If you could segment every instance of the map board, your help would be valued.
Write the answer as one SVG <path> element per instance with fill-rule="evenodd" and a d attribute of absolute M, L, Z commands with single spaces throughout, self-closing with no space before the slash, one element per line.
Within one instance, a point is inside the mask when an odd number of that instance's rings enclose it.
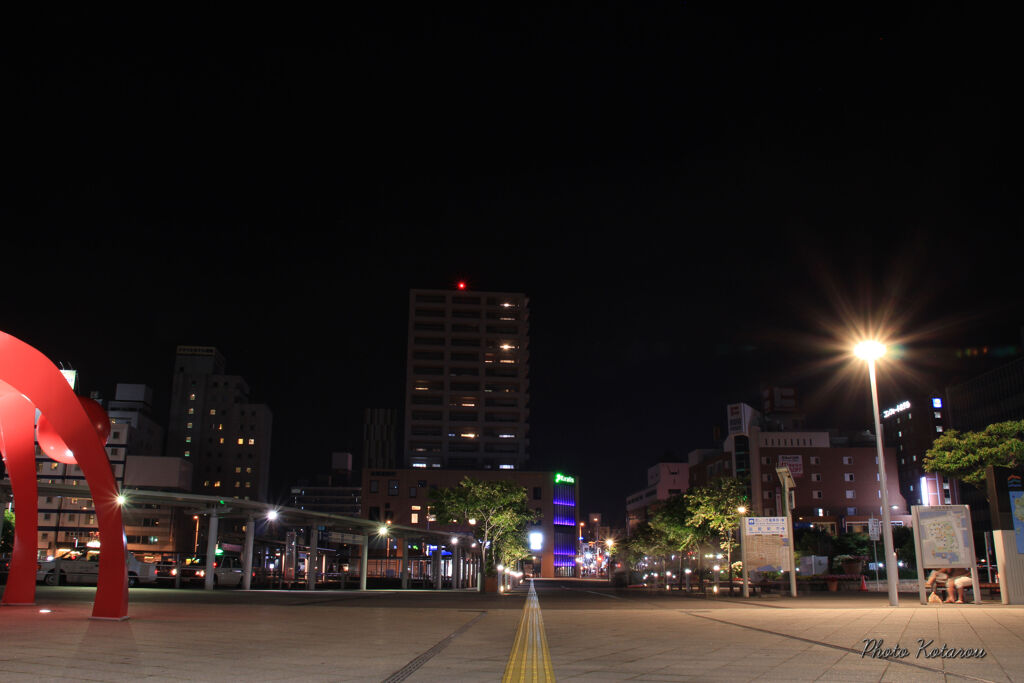
<path fill-rule="evenodd" d="M 1020 490 L 1013 490 L 1009 492 L 1010 502 L 1012 507 L 1013 523 L 1017 549 L 1018 554 L 1024 554 L 1024 491 Z"/>
<path fill-rule="evenodd" d="M 745 517 L 742 528 L 744 532 L 744 556 L 748 571 L 789 571 L 791 554 L 786 517 Z"/>
<path fill-rule="evenodd" d="M 918 535 L 918 554 L 919 566 L 927 568 L 951 567 L 958 568 L 972 568 L 976 566 L 973 548 L 973 536 L 969 508 L 965 505 L 942 505 L 940 506 L 913 506 L 914 527 Z"/>

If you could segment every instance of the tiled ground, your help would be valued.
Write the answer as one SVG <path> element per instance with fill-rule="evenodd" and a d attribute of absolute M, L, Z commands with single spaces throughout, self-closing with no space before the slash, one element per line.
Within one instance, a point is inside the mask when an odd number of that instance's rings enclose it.
<path fill-rule="evenodd" d="M 408 675 L 408 681 L 498 681 L 503 674 L 524 602 L 522 593 L 504 596 L 463 593 L 291 593 L 133 589 L 129 620 L 122 622 L 90 621 L 91 589 L 40 587 L 37 606 L 0 608 L 0 681 L 82 680 L 87 681 L 384 681 L 467 624 L 471 624 Z M 540 589 L 538 594 L 555 674 L 558 679 L 589 681 L 938 681 L 943 680 L 1024 681 L 1024 607 L 998 605 L 920 606 L 909 596 L 898 609 L 889 607 L 882 595 L 788 600 L 703 600 L 674 595 L 602 592 L 600 587 Z M 943 660 L 916 657 L 918 638 L 960 647 L 984 647 L 988 655 L 983 659 Z M 897 662 L 859 656 L 866 637 L 910 648 L 910 656 Z"/>

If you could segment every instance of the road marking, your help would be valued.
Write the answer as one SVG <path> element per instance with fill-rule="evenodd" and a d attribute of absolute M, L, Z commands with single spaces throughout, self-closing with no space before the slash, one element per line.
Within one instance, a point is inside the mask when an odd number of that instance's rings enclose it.
<path fill-rule="evenodd" d="M 503 683 L 554 682 L 555 678 L 551 662 L 539 603 L 532 579 L 529 591 L 503 678 Z"/>

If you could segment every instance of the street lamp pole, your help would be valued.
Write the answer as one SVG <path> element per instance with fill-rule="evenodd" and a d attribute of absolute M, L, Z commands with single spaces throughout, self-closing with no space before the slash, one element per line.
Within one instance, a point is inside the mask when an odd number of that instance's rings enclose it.
<path fill-rule="evenodd" d="M 857 345 L 854 350 L 855 354 L 866 361 L 868 366 L 873 408 L 882 515 L 882 531 L 885 555 L 885 567 L 890 605 L 894 607 L 899 606 L 898 589 L 898 572 L 893 540 L 890 508 L 888 498 L 886 470 L 885 466 L 876 379 L 875 360 L 885 354 L 886 347 L 877 341 L 866 341 Z"/>
<path fill-rule="evenodd" d="M 745 534 L 746 506 L 740 506 L 737 510 L 739 517 L 739 538 L 740 546 L 741 566 L 742 596 L 749 599 L 748 570 L 746 552 Z"/>

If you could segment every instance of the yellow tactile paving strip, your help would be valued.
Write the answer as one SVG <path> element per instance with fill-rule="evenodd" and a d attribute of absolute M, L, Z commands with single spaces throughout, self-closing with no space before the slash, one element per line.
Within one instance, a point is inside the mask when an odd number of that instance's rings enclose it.
<path fill-rule="evenodd" d="M 549 682 L 554 682 L 555 678 L 552 666 L 539 603 L 532 580 L 530 588 L 503 677 L 503 683 Z"/>

